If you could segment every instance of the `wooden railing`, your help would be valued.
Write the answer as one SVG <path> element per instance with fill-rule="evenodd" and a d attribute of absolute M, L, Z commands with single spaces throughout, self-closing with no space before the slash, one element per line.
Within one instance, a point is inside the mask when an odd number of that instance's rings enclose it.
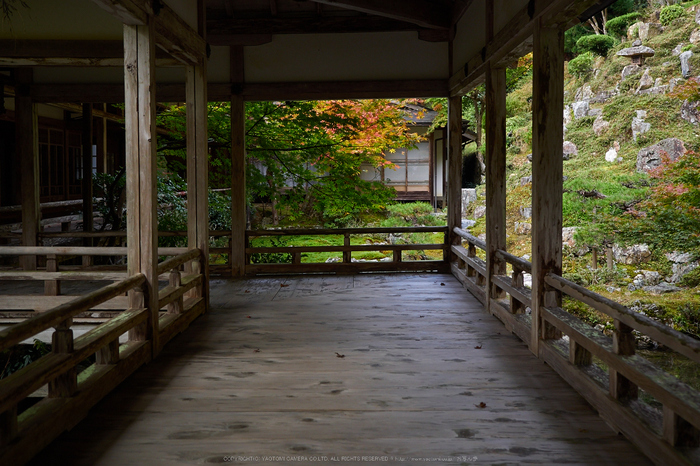
<path fill-rule="evenodd" d="M 246 231 L 246 275 L 281 273 L 306 273 L 319 272 L 352 273 L 371 271 L 446 271 L 448 264 L 445 259 L 448 251 L 446 238 L 447 227 L 399 227 L 395 228 L 366 228 L 318 229 L 258 230 Z M 351 235 L 385 234 L 406 235 L 411 233 L 443 233 L 443 241 L 439 243 L 421 244 L 373 244 L 351 245 Z M 255 237 L 331 236 L 343 235 L 343 246 L 299 246 L 251 247 L 251 239 Z M 392 251 L 391 261 L 367 262 L 352 262 L 352 252 L 366 252 L 368 251 Z M 342 253 L 341 262 L 323 263 L 302 263 L 302 253 L 331 252 Z M 443 250 L 443 258 L 439 260 L 421 260 L 405 261 L 402 256 L 402 251 L 420 251 L 423 250 Z M 263 254 L 288 253 L 292 258 L 291 263 L 251 263 L 251 254 Z"/>
<path fill-rule="evenodd" d="M 158 264 L 158 274 L 169 273 L 169 285 L 159 291 L 158 307 L 167 311 L 160 313 L 157 324 L 152 321 L 153 310 L 140 307 L 131 307 L 75 339 L 71 327 L 75 317 L 126 293 L 132 294 L 132 302 L 145 302 L 138 297 L 146 293 L 144 274 L 137 274 L 57 306 L 0 332 L 0 351 L 5 351 L 51 327 L 55 328 L 50 353 L 0 381 L 0 464 L 22 464 L 66 429 L 70 429 L 82 419 L 90 408 L 139 367 L 150 360 L 168 340 L 188 326 L 190 322 L 205 310 L 203 275 L 200 273 L 201 251 L 194 249 Z M 48 384 L 48 394 L 29 407 L 22 404 L 39 395 L 38 390 Z M 95 362 L 78 374 L 77 366 L 94 353 Z M 159 339 L 147 339 L 150 332 L 158 332 Z M 183 276 L 179 270 L 183 265 L 191 272 Z M 121 343 L 119 338 L 128 332 L 127 340 Z M 159 341 L 158 348 L 154 347 L 154 341 Z"/>
<path fill-rule="evenodd" d="M 55 247 L 41 246 L 1 246 L 0 256 L 20 256 L 25 255 L 46 256 L 46 266 L 45 270 L 29 271 L 18 270 L 0 271 L 0 281 L 44 281 L 44 296 L 32 295 L 3 295 L 0 300 L 0 311 L 5 322 L 20 321 L 31 316 L 37 312 L 42 312 L 57 305 L 71 301 L 77 296 L 61 295 L 61 281 L 117 281 L 125 279 L 127 275 L 126 270 L 111 270 L 107 271 L 82 269 L 64 270 L 59 265 L 59 256 L 125 256 L 128 248 L 120 247 L 103 247 L 59 246 Z M 127 307 L 126 298 L 122 296 L 114 298 L 93 308 L 100 313 L 95 319 L 81 313 L 77 318 L 94 320 L 112 317 Z M 187 248 L 159 248 L 158 253 L 162 256 L 172 256 L 186 252 Z"/>
<path fill-rule="evenodd" d="M 626 436 L 644 453 L 658 465 L 700 463 L 700 393 L 636 353 L 636 338 L 643 335 L 699 364 L 700 360 L 700 341 L 686 335 L 550 272 L 544 279 L 550 291 L 560 292 L 610 317 L 615 325 L 612 337 L 608 337 L 558 306 L 543 306 L 540 311 L 545 324 L 539 336 L 538 357 L 547 363 L 587 400 L 612 427 Z M 532 303 L 530 290 L 523 286 L 523 273 L 531 273 L 531 263 L 499 249 L 495 256 L 511 265 L 512 276 L 495 275 L 491 278 L 492 288 L 488 299 L 486 263 L 477 256 L 476 249 L 487 250 L 484 242 L 460 229 L 455 229 L 455 233 L 465 240 L 468 246 L 451 246 L 457 260 L 451 264 L 453 273 L 482 303 L 490 305 L 488 311 L 500 319 L 506 327 L 531 347 L 532 321 L 526 311 Z M 642 400 L 641 389 L 662 405 L 661 410 Z M 596 365 L 594 357 L 600 360 Z"/>

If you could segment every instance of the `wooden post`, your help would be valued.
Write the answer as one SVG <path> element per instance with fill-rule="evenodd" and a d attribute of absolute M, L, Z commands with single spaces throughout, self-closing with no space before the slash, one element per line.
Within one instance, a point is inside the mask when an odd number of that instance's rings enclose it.
<path fill-rule="evenodd" d="M 592 354 L 574 340 L 570 338 L 569 349 L 569 360 L 571 364 L 575 365 L 588 366 L 592 364 Z"/>
<path fill-rule="evenodd" d="M 60 295 L 60 280 L 45 280 L 45 296 L 56 296 Z M 58 264 L 57 257 L 54 253 L 46 256 L 46 272 L 58 272 Z"/>
<path fill-rule="evenodd" d="M 597 252 L 598 254 L 597 248 L 593 247 L 592 250 L 592 263 L 591 265 L 593 270 L 596 270 L 597 268 L 598 256 Z"/>
<path fill-rule="evenodd" d="M 32 68 L 18 68 L 14 70 L 16 83 L 15 95 L 16 153 L 17 157 L 20 161 L 22 208 L 22 246 L 37 246 L 37 234 L 40 230 L 40 193 L 38 137 L 38 119 L 35 105 L 32 101 L 30 94 L 30 87 L 33 80 Z M 24 270 L 37 270 L 37 256 L 22 256 L 20 260 Z"/>
<path fill-rule="evenodd" d="M 208 107 L 206 88 L 206 66 L 187 66 L 186 100 L 187 112 L 187 175 L 188 197 L 188 248 L 199 248 L 202 252 L 202 256 L 199 262 L 199 270 L 203 275 L 202 289 L 201 293 L 205 300 L 205 310 L 209 307 L 208 299 L 209 225 L 208 198 L 208 136 L 207 129 Z M 196 260 L 193 264 L 196 272 Z"/>
<path fill-rule="evenodd" d="M 85 102 L 82 106 L 82 163 L 83 167 L 82 180 L 82 196 L 83 204 L 82 208 L 83 218 L 83 232 L 93 232 L 93 206 L 92 199 L 93 195 L 92 184 L 92 163 L 93 159 L 92 154 L 93 119 L 92 104 Z M 88 266 L 92 265 L 92 257 L 88 255 L 82 257 L 83 266 Z M 83 242 L 84 246 L 93 246 L 92 238 L 84 238 Z"/>
<path fill-rule="evenodd" d="M 612 368 L 609 368 L 609 390 L 611 397 L 620 400 L 636 399 L 638 396 L 638 386 Z M 615 329 L 613 335 L 613 353 L 620 355 L 627 356 L 635 354 L 636 346 L 635 338 L 632 332 L 632 328 L 615 319 L 614 322 Z"/>
<path fill-rule="evenodd" d="M 245 237 L 246 223 L 246 187 L 245 136 L 245 102 L 240 94 L 234 93 L 231 97 L 231 139 L 232 143 L 231 152 L 232 161 L 231 186 L 231 199 L 232 231 L 230 259 L 233 277 L 242 277 L 245 273 L 246 257 L 245 252 L 246 242 Z M 239 46 L 231 46 L 231 77 L 232 85 L 238 89 L 242 86 L 244 79 L 243 47 Z"/>
<path fill-rule="evenodd" d="M 532 196 L 533 213 L 532 222 L 532 331 L 530 342 L 530 350 L 539 356 L 539 339 L 543 336 L 552 336 L 542 321 L 539 309 L 545 305 L 555 305 L 560 299 L 559 293 L 546 290 L 544 278 L 549 271 L 561 275 L 562 255 L 563 135 L 564 35 L 561 29 L 547 27 L 543 24 L 537 24 L 534 29 L 534 43 L 533 122 L 532 140 L 533 148 L 533 173 Z"/>
<path fill-rule="evenodd" d="M 676 413 L 670 408 L 665 405 L 663 407 L 663 438 L 671 445 L 675 447 L 686 447 L 697 448 L 700 444 L 700 431 L 687 421 Z"/>
<path fill-rule="evenodd" d="M 101 365 L 117 364 L 119 361 L 119 342 L 117 338 L 100 349 L 96 354 L 96 364 Z"/>
<path fill-rule="evenodd" d="M 49 382 L 49 398 L 64 397 L 71 397 L 77 392 L 77 374 L 76 367 L 72 367 L 68 371 Z M 55 354 L 69 354 L 73 352 L 74 344 L 73 332 L 71 328 L 72 322 L 72 318 L 68 318 L 56 326 L 52 338 L 52 352 Z"/>
<path fill-rule="evenodd" d="M 131 308 L 147 308 L 149 312 L 148 321 L 129 332 L 130 340 L 151 340 L 153 357 L 160 351 L 157 260 L 156 173 L 156 150 L 155 47 L 153 22 L 149 20 L 148 24 L 141 26 L 124 25 L 125 110 L 126 165 L 128 272 L 129 277 L 142 272 L 146 277 L 146 283 L 141 291 L 133 290 L 129 293 L 129 304 Z"/>
<path fill-rule="evenodd" d="M 614 267 L 614 260 L 612 247 L 607 247 L 606 250 L 606 258 L 607 268 L 609 271 L 613 271 Z"/>
<path fill-rule="evenodd" d="M 448 98 L 448 143 L 449 147 L 448 154 L 448 192 L 446 193 L 448 200 L 448 231 L 449 245 L 459 245 L 461 242 L 461 238 L 453 232 L 455 227 L 461 227 L 461 199 L 462 177 L 462 100 L 461 96 L 454 96 Z M 450 263 L 456 261 L 456 256 L 450 251 L 447 256 Z"/>
<path fill-rule="evenodd" d="M 184 301 L 182 296 L 175 301 L 167 305 L 167 312 L 170 314 L 182 314 L 184 306 Z M 170 271 L 169 278 L 169 286 L 173 288 L 179 288 L 181 285 L 181 274 L 178 269 L 174 269 Z"/>
<path fill-rule="evenodd" d="M 11 443 L 16 437 L 18 432 L 17 413 L 17 405 L 0 414 L 0 446 L 5 446 Z"/>
<path fill-rule="evenodd" d="M 505 298 L 505 293 L 493 284 L 493 275 L 506 275 L 506 263 L 496 257 L 497 250 L 506 250 L 506 186 L 505 182 L 506 166 L 506 73 L 504 68 L 493 68 L 489 66 L 486 73 L 486 134 L 487 138 L 486 165 L 486 279 L 487 284 L 486 303 L 487 311 L 491 309 L 491 300 Z"/>
<path fill-rule="evenodd" d="M 511 278 L 511 282 L 513 286 L 521 289 L 524 285 L 523 271 L 514 265 Z M 513 314 L 525 314 L 525 306 L 523 303 L 511 296 L 510 301 L 510 312 Z"/>
<path fill-rule="evenodd" d="M 350 251 L 344 251 L 343 254 L 343 263 L 351 263 L 352 261 L 352 252 Z M 344 246 L 348 248 L 351 244 L 350 243 L 350 234 L 346 233 L 344 235 Z"/>

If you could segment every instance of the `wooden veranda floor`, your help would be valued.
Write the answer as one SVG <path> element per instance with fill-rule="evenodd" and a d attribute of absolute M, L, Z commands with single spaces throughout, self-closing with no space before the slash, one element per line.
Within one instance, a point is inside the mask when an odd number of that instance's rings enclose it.
<path fill-rule="evenodd" d="M 170 343 L 158 358 L 140 370 L 97 405 L 82 423 L 53 442 L 32 464 L 113 465 L 162 465 L 224 463 L 256 465 L 339 461 L 345 464 L 399 463 L 414 464 L 506 463 L 565 464 L 649 464 L 626 439 L 615 434 L 582 398 L 498 322 L 450 275 L 422 274 L 330 276 L 211 281 L 212 310 Z"/>

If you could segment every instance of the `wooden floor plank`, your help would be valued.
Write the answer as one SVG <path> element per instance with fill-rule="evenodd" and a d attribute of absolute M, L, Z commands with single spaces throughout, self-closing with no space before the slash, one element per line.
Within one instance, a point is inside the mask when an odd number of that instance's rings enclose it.
<path fill-rule="evenodd" d="M 606 426 L 589 405 L 554 372 L 535 357 L 448 274 L 369 274 L 356 276 L 281 277 L 212 281 L 211 310 L 165 348 L 159 358 L 140 370 L 97 406 L 85 421 L 41 453 L 32 464 L 118 465 L 127 464 L 271 464 L 334 462 L 363 465 L 378 463 L 434 464 L 507 463 L 614 465 L 650 463 L 629 443 Z"/>

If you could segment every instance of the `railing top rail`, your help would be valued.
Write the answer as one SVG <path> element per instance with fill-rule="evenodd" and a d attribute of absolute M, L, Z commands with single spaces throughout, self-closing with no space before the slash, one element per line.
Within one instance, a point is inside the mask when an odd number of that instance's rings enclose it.
<path fill-rule="evenodd" d="M 448 232 L 448 226 L 423 226 L 421 227 L 399 227 L 377 228 L 350 228 L 328 229 L 318 229 L 314 228 L 302 229 L 259 230 L 246 230 L 246 237 L 263 236 L 281 236 L 285 235 L 289 236 L 300 235 L 333 235 L 356 234 L 403 233 L 419 233 L 442 232 Z"/>
<path fill-rule="evenodd" d="M 0 331 L 0 352 L 49 328 L 57 325 L 64 320 L 86 311 L 93 307 L 143 284 L 146 280 L 145 274 L 137 274 L 122 281 L 104 287 L 68 302 L 55 307 L 43 313 Z"/>
<path fill-rule="evenodd" d="M 460 228 L 455 227 L 453 231 L 459 236 L 466 240 L 470 243 L 483 250 L 486 250 L 486 242 L 481 240 L 475 236 L 472 235 L 466 231 Z"/>
<path fill-rule="evenodd" d="M 42 232 L 38 233 L 38 237 L 43 238 L 101 238 L 126 237 L 128 233 L 124 230 L 117 230 L 113 231 L 85 232 L 81 231 L 59 232 Z M 187 237 L 189 233 L 185 230 L 174 230 L 172 231 L 158 231 L 158 237 Z M 228 230 L 210 230 L 209 235 L 213 237 L 230 236 L 232 231 Z M 21 234 L 8 234 L 7 237 L 12 237 L 21 236 Z"/>
<path fill-rule="evenodd" d="M 545 278 L 547 284 L 569 295 L 574 294 L 574 298 L 592 306 L 599 311 L 604 313 L 645 334 L 662 344 L 700 363 L 700 341 L 682 333 L 647 316 L 631 310 L 627 307 L 553 273 L 548 273 Z"/>
<path fill-rule="evenodd" d="M 496 253 L 497 256 L 506 262 L 511 264 L 519 269 L 531 274 L 532 264 L 528 261 L 503 250 L 497 250 Z"/>
<path fill-rule="evenodd" d="M 157 272 L 159 275 L 188 262 L 195 259 L 199 258 L 201 255 L 201 250 L 195 248 L 166 260 L 158 264 L 157 268 Z"/>
<path fill-rule="evenodd" d="M 0 246 L 0 256 L 44 255 L 74 255 L 97 256 L 123 256 L 128 254 L 128 247 L 96 247 L 74 246 Z M 168 256 L 180 254 L 187 251 L 187 248 L 167 247 L 162 247 L 158 249 L 158 255 Z"/>

